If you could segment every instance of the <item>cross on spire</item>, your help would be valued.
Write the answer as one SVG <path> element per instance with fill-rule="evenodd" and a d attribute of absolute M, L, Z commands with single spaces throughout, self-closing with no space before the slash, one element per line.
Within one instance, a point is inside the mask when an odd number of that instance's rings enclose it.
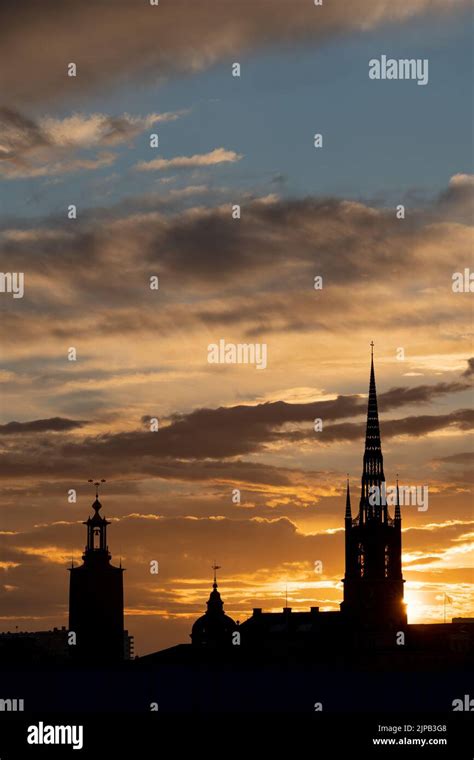
<path fill-rule="evenodd" d="M 217 586 L 217 584 L 216 571 L 222 567 L 217 565 L 215 559 L 212 568 L 214 572 L 214 579 L 213 584 L 216 588 Z"/>
<path fill-rule="evenodd" d="M 95 494 L 97 500 L 98 499 L 99 489 L 102 483 L 104 483 L 107 481 L 104 479 L 99 480 L 101 481 L 94 481 L 93 479 L 89 479 L 88 482 L 93 484 L 95 486 L 96 492 Z"/>

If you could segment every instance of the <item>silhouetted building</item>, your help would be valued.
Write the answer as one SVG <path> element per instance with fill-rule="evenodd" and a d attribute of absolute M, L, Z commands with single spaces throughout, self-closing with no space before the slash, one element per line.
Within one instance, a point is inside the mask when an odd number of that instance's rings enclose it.
<path fill-rule="evenodd" d="M 253 615 L 240 626 L 242 646 L 256 647 L 269 653 L 316 651 L 317 648 L 336 652 L 343 649 L 374 647 L 375 638 L 378 644 L 384 646 L 387 640 L 376 630 L 381 627 L 393 643 L 392 631 L 407 625 L 406 610 L 403 601 L 403 585 L 401 555 L 401 513 L 398 499 L 393 520 L 388 511 L 381 445 L 373 356 L 372 351 L 365 445 L 359 515 L 352 519 L 349 483 L 347 481 L 345 520 L 345 555 L 344 600 L 339 611 L 320 611 L 318 607 L 312 607 L 310 612 L 292 612 L 291 608 L 284 608 L 282 613 L 265 613 L 259 608 L 253 610 Z M 369 629 L 374 635 L 366 635 Z"/>
<path fill-rule="evenodd" d="M 134 637 L 129 634 L 127 630 L 124 630 L 124 660 L 133 660 L 135 656 L 134 647 Z"/>
<path fill-rule="evenodd" d="M 403 586 L 401 552 L 401 515 L 398 497 L 393 519 L 388 512 L 379 423 L 373 356 L 372 351 L 365 446 L 359 512 L 356 518 L 352 520 L 349 481 L 347 485 L 345 520 L 345 558 L 344 599 L 340 610 L 360 625 L 374 626 L 380 623 L 399 627 L 407 623 L 406 609 L 403 600 Z"/>
<path fill-rule="evenodd" d="M 64 663 L 68 661 L 70 653 L 68 643 L 68 632 L 65 626 L 47 631 L 20 631 L 0 633 L 0 659 L 1 663 L 18 664 L 47 664 Z"/>
<path fill-rule="evenodd" d="M 124 629 L 123 568 L 112 566 L 107 541 L 107 527 L 110 523 L 98 513 L 101 507 L 96 491 L 96 498 L 93 504 L 94 514 L 84 523 L 87 527 L 87 542 L 83 556 L 83 565 L 70 568 L 69 631 L 76 633 L 76 646 L 71 648 L 71 653 L 79 659 L 96 663 L 120 661 L 124 659 L 127 648 Z"/>
<path fill-rule="evenodd" d="M 214 565 L 214 578 L 212 590 L 207 605 L 207 609 L 206 613 L 195 621 L 192 628 L 191 639 L 193 645 L 203 647 L 218 648 L 232 644 L 232 634 L 237 628 L 235 621 L 224 613 L 224 604 L 219 593 L 218 588 L 216 573 L 218 566 Z"/>
<path fill-rule="evenodd" d="M 260 667 L 273 663 L 292 663 L 304 673 L 312 667 L 319 678 L 326 665 L 346 673 L 358 667 L 364 673 L 426 671 L 463 667 L 472 657 L 474 649 L 474 627 L 472 618 L 455 618 L 451 624 L 408 624 L 403 595 L 400 497 L 397 483 L 393 519 L 388 509 L 378 413 L 373 354 L 372 350 L 365 445 L 359 511 L 356 518 L 352 518 L 350 490 L 347 482 L 345 514 L 345 559 L 344 596 L 339 610 L 322 611 L 316 606 L 305 612 L 294 611 L 286 606 L 281 612 L 266 612 L 256 607 L 250 617 L 239 625 L 225 614 L 215 575 L 206 613 L 193 624 L 191 636 L 192 645 L 182 644 L 138 658 L 135 662 L 137 668 L 177 665 L 195 668 L 198 674 L 203 666 L 228 668 L 228 673 L 237 672 L 243 667 Z M 374 692 L 369 685 L 364 694 L 366 699 Z"/>

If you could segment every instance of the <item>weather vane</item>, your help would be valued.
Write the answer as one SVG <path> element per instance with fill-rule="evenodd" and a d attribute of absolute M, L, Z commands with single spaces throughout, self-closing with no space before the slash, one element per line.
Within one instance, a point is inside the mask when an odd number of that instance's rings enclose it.
<path fill-rule="evenodd" d="M 217 565 L 215 559 L 213 564 L 212 568 L 214 571 L 214 581 L 215 585 L 217 583 L 216 576 L 216 571 L 222 567 Z"/>
<path fill-rule="evenodd" d="M 88 482 L 93 484 L 95 486 L 96 490 L 96 499 L 98 499 L 99 488 L 101 484 L 106 482 L 106 480 L 104 479 L 99 480 L 101 481 L 94 481 L 93 479 L 89 479 Z"/>

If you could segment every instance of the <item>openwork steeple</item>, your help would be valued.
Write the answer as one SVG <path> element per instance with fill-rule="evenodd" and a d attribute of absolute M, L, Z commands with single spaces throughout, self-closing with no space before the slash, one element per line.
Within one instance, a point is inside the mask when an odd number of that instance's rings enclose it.
<path fill-rule="evenodd" d="M 381 444 L 373 355 L 374 344 L 372 340 L 371 345 L 371 366 L 368 403 L 365 448 L 363 459 L 363 467 L 361 487 L 360 522 L 364 522 L 368 519 L 386 519 L 387 512 L 385 492 L 385 478 L 383 468 L 383 458 Z"/>

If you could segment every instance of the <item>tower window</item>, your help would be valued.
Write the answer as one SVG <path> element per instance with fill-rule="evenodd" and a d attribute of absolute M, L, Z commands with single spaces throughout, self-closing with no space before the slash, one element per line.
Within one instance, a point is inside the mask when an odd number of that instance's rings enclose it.
<path fill-rule="evenodd" d="M 365 573 L 365 555 L 364 548 L 362 543 L 358 543 L 358 565 L 360 577 L 364 577 Z"/>
<path fill-rule="evenodd" d="M 93 548 L 96 549 L 100 549 L 100 531 L 97 527 L 93 532 Z"/>

